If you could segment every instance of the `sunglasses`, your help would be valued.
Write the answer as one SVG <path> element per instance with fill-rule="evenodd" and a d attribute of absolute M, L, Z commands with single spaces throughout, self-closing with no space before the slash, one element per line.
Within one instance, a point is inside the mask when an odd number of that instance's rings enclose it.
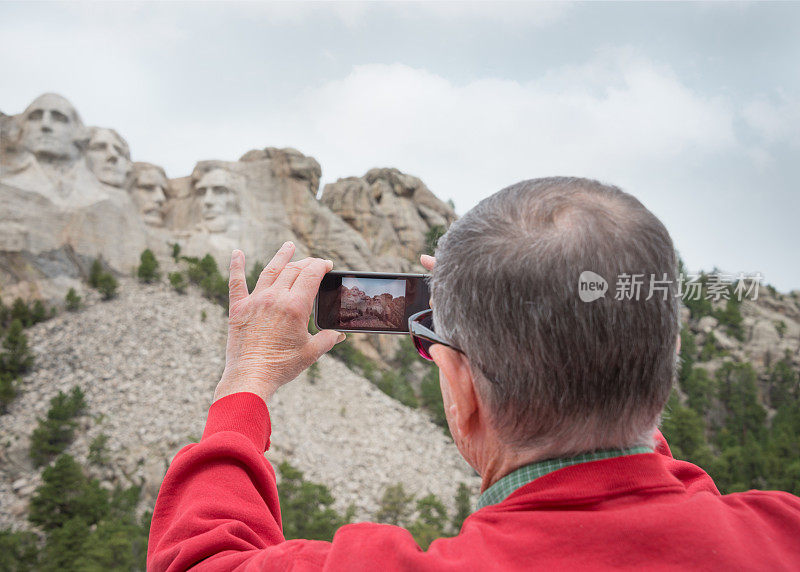
<path fill-rule="evenodd" d="M 463 353 L 460 349 L 445 341 L 434 332 L 433 317 L 432 309 L 427 309 L 409 316 L 409 331 L 415 347 L 420 355 L 426 360 L 433 361 L 429 349 L 434 344 L 441 344 Z"/>

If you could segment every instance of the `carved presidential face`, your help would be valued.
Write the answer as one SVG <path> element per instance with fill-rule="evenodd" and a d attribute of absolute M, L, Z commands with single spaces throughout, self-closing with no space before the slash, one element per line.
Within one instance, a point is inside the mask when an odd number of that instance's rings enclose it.
<path fill-rule="evenodd" d="M 163 206 L 166 199 L 166 190 L 168 186 L 166 175 L 158 166 L 147 166 L 136 170 L 133 191 L 133 197 L 146 224 L 156 227 L 162 227 L 164 223 L 164 215 Z"/>
<path fill-rule="evenodd" d="M 45 94 L 36 99 L 23 113 L 21 120 L 21 142 L 23 147 L 45 162 L 78 158 L 79 150 L 76 144 L 80 137 L 83 127 L 79 117 L 73 106 L 64 98 L 55 94 Z"/>
<path fill-rule="evenodd" d="M 225 232 L 236 217 L 239 211 L 237 195 L 238 191 L 236 182 L 232 174 L 222 169 L 213 169 L 204 175 L 195 185 L 195 197 L 200 202 L 202 219 L 202 225 L 211 233 Z"/>
<path fill-rule="evenodd" d="M 114 130 L 103 128 L 94 128 L 87 147 L 86 156 L 88 165 L 100 181 L 109 185 L 117 187 L 124 187 L 130 174 L 132 167 L 128 145 Z"/>

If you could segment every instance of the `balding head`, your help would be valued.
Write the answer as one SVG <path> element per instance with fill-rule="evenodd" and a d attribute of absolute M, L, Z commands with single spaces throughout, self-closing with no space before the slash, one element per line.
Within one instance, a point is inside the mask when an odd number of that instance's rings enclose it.
<path fill-rule="evenodd" d="M 670 237 L 661 222 L 636 199 L 617 188 L 586 179 L 550 178 L 525 181 L 507 188 L 486 199 L 453 224 L 439 242 L 431 285 L 436 330 L 466 353 L 499 434 L 513 447 L 535 447 L 559 453 L 628 446 L 648 440 L 670 391 L 674 374 L 679 302 L 676 296 L 676 258 Z M 610 292 L 592 302 L 583 302 L 577 286 L 583 271 L 592 271 L 608 280 Z M 614 291 L 619 275 L 644 275 L 640 299 L 615 300 Z M 646 301 L 652 276 L 659 281 L 666 276 L 670 282 L 664 299 L 660 291 Z"/>

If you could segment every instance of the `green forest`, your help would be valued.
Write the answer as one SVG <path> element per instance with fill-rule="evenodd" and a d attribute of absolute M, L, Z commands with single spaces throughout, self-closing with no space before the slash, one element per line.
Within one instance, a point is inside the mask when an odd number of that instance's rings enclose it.
<path fill-rule="evenodd" d="M 711 475 L 722 493 L 733 493 L 752 489 L 781 490 L 800 495 L 800 372 L 788 354 L 781 356 L 759 373 L 751 363 L 728 359 L 727 352 L 717 344 L 713 331 L 708 334 L 702 347 L 698 347 L 695 335 L 685 325 L 681 332 L 681 346 L 677 385 L 670 397 L 665 411 L 661 429 L 671 448 L 674 457 L 696 463 Z M 685 300 L 693 323 L 705 316 L 713 316 L 727 334 L 740 341 L 744 340 L 740 303 L 732 294 L 720 308 L 714 309 L 704 293 L 699 300 Z M 716 358 L 722 358 L 722 363 L 711 375 L 706 366 Z M 778 322 L 774 325 L 780 336 L 786 325 Z"/>

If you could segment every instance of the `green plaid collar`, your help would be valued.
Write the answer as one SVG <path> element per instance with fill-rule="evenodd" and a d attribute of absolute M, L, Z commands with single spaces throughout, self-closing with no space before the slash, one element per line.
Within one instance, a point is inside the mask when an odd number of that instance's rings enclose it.
<path fill-rule="evenodd" d="M 501 502 L 519 488 L 542 476 L 568 466 L 593 461 L 611 458 L 620 456 L 654 452 L 650 447 L 638 446 L 629 448 L 591 452 L 569 458 L 544 460 L 523 466 L 502 478 L 487 489 L 480 495 L 477 506 L 478 510 L 486 506 Z"/>

